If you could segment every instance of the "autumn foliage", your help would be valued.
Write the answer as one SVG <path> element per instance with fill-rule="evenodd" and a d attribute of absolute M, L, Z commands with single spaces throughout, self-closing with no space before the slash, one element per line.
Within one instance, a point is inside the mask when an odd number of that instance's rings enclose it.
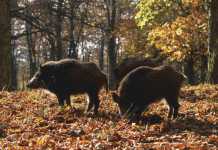
<path fill-rule="evenodd" d="M 191 149 L 195 150 L 204 149 L 216 149 L 218 145 L 218 105 L 217 101 L 218 97 L 218 87 L 214 85 L 200 85 L 198 86 L 187 86 L 182 88 L 180 101 L 181 107 L 179 111 L 180 115 L 178 119 L 167 121 L 166 114 L 168 109 L 164 102 L 152 104 L 144 114 L 144 118 L 138 123 L 130 123 L 126 120 L 119 118 L 116 106 L 111 99 L 111 97 L 102 91 L 100 97 L 101 101 L 100 108 L 100 112 L 97 116 L 85 114 L 83 112 L 85 108 L 85 96 L 76 96 L 72 97 L 73 101 L 73 106 L 76 108 L 71 109 L 67 107 L 61 109 L 58 105 L 56 97 L 48 92 L 39 90 L 37 91 L 11 92 L 0 92 L 0 145 L 1 149 L 67 149 L 124 149 L 140 148 L 149 149 Z"/>
<path fill-rule="evenodd" d="M 155 1 L 151 0 L 142 0 L 138 5 L 138 12 L 136 15 L 136 20 L 138 24 L 141 28 L 150 29 L 148 35 L 148 43 L 155 46 L 156 48 L 160 49 L 162 54 L 167 56 L 172 61 L 182 61 L 189 58 L 189 56 L 193 57 L 194 59 L 198 59 L 202 56 L 207 55 L 207 44 L 208 24 L 207 3 L 203 0 L 183 0 L 179 1 L 175 0 L 159 0 Z"/>

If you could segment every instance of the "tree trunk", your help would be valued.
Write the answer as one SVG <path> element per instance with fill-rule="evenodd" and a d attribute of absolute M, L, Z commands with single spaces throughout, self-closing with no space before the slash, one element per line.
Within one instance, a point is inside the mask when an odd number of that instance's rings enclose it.
<path fill-rule="evenodd" d="M 115 83 L 114 70 L 116 66 L 116 57 L 115 46 L 116 48 L 115 37 L 113 36 L 109 38 L 108 41 L 108 56 L 109 60 L 108 58 L 109 67 L 108 65 L 109 69 L 108 67 L 109 71 L 109 85 L 110 89 L 114 89 L 115 88 L 114 81 Z"/>
<path fill-rule="evenodd" d="M 107 10 L 107 14 L 108 14 L 107 18 L 108 22 L 106 34 L 107 38 L 107 42 L 108 58 L 108 67 L 109 75 L 108 73 L 109 83 L 109 88 L 111 89 L 115 89 L 115 85 L 114 70 L 116 66 L 116 40 L 115 33 L 116 15 L 117 11 L 116 0 L 107 0 L 106 2 Z"/>
<path fill-rule="evenodd" d="M 85 62 L 89 62 L 90 60 L 90 52 L 88 51 L 86 51 L 84 55 L 83 61 Z"/>
<path fill-rule="evenodd" d="M 78 54 L 77 53 L 75 40 L 74 33 L 74 27 L 73 18 L 71 18 L 70 21 L 70 40 L 69 45 L 68 54 L 70 58 L 78 59 Z"/>
<path fill-rule="evenodd" d="M 49 49 L 50 53 L 49 59 L 54 61 L 55 59 L 56 61 L 56 53 L 55 40 L 54 41 L 53 37 L 50 36 L 48 40 L 50 45 L 50 51 Z"/>
<path fill-rule="evenodd" d="M 195 84 L 194 67 L 194 61 L 192 57 L 190 57 L 186 62 L 185 69 L 184 67 L 184 72 L 188 79 L 189 84 L 193 85 L 194 84 Z"/>
<path fill-rule="evenodd" d="M 102 36 L 100 42 L 100 47 L 98 51 L 99 55 L 98 53 L 98 60 L 100 69 L 103 70 L 104 68 L 104 49 L 105 39 L 103 34 L 102 32 Z"/>
<path fill-rule="evenodd" d="M 57 13 L 56 28 L 56 45 L 57 43 L 56 47 L 57 57 L 58 60 L 62 59 L 64 55 L 62 45 L 62 24 L 63 18 L 62 20 L 63 16 L 62 14 L 63 4 L 63 0 L 58 0 Z"/>
<path fill-rule="evenodd" d="M 205 83 L 206 81 L 207 70 L 208 62 L 208 57 L 204 55 L 202 56 L 201 57 L 201 74 L 200 78 L 201 82 Z"/>
<path fill-rule="evenodd" d="M 50 47 L 49 52 L 50 56 L 49 54 L 49 60 L 57 60 L 56 56 L 57 52 L 55 51 L 57 51 L 55 43 L 55 39 L 54 36 L 48 34 L 48 40 Z M 47 8 L 48 8 L 48 18 L 49 26 L 51 27 L 51 32 L 55 30 L 52 30 L 53 29 L 54 29 L 55 18 L 54 17 L 53 12 L 52 14 L 53 5 L 51 1 L 52 0 L 49 0 Z"/>
<path fill-rule="evenodd" d="M 216 0 L 211 0 L 209 12 L 209 32 L 208 49 L 209 53 L 208 72 L 208 78 L 210 82 L 217 84 L 218 82 L 218 1 Z"/>
<path fill-rule="evenodd" d="M 12 85 L 12 90 L 17 90 L 18 83 L 17 82 L 17 67 L 18 69 L 16 58 L 16 52 L 15 51 L 16 43 L 14 39 L 12 42 L 12 54 L 11 52 L 12 56 L 12 67 L 11 65 L 12 69 L 12 83 L 11 87 Z"/>
<path fill-rule="evenodd" d="M 12 79 L 11 83 L 12 81 L 11 85 L 12 83 L 11 87 L 12 85 L 12 90 L 17 90 L 18 88 L 18 83 L 17 74 L 18 70 L 17 59 L 16 59 L 17 57 L 16 46 L 17 48 L 16 41 L 14 38 L 11 42 L 11 47 L 12 51 L 11 53 L 12 57 L 11 55 L 12 61 L 11 65 L 12 71 Z M 15 33 L 14 28 L 11 28 L 11 32 L 14 36 Z M 14 19 L 13 22 L 10 23 L 13 24 L 15 23 L 15 21 Z M 15 5 L 13 4 L 11 5 L 9 6 L 11 7 Z M 12 0 L 11 1 L 12 3 Z"/>
<path fill-rule="evenodd" d="M 68 56 L 71 58 L 78 59 L 78 56 L 76 48 L 76 42 L 74 32 L 75 28 L 74 19 L 74 14 L 75 16 L 74 11 L 74 1 L 70 1 L 70 15 L 69 19 L 70 25 L 70 32 L 69 30 L 70 34 L 70 39 L 68 52 Z"/>
<path fill-rule="evenodd" d="M 11 42 L 11 31 L 10 5 L 9 6 L 10 1 L 8 0 L 1 0 L 0 3 L 0 36 L 1 34 L 0 43 L 0 72 L 1 70 L 0 77 L 0 89 L 11 89 L 12 81 L 12 65 Z"/>
<path fill-rule="evenodd" d="M 31 78 L 34 74 L 36 70 L 36 60 L 33 58 L 35 58 L 34 53 L 34 49 L 32 35 L 32 26 L 26 22 L 26 27 L 27 37 L 26 35 L 27 39 L 28 54 L 29 60 L 29 68 L 30 72 L 29 77 Z M 28 7 L 26 12 L 28 16 L 31 16 L 31 12 L 29 8 Z"/>

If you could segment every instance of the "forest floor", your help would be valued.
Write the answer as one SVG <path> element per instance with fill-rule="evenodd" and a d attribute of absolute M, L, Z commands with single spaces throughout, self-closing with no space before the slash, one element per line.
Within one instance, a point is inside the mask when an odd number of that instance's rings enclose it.
<path fill-rule="evenodd" d="M 73 149 L 154 149 L 162 150 L 175 149 L 187 150 L 188 149 L 197 150 L 218 149 L 218 86 L 210 85 L 200 85 L 196 86 L 187 86 L 182 88 L 180 101 L 181 107 L 179 111 L 181 116 L 174 120 L 167 120 L 167 116 L 168 108 L 163 100 L 158 103 L 152 104 L 144 114 L 144 118 L 138 123 L 129 123 L 127 120 L 119 118 L 116 104 L 113 103 L 111 97 L 102 92 L 100 96 L 101 101 L 100 108 L 100 112 L 97 116 L 91 115 L 86 115 L 83 113 L 86 103 L 85 96 L 76 96 L 72 97 L 72 105 L 76 108 L 72 109 L 68 107 L 62 109 L 58 106 L 56 97 L 48 92 L 42 90 L 18 92 L 8 92 L 4 91 L 0 92 L 0 149 L 58 149 L 62 150 Z"/>

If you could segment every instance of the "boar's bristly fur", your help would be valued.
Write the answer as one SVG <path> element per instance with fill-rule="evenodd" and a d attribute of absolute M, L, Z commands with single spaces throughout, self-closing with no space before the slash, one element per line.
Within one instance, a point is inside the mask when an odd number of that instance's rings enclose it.
<path fill-rule="evenodd" d="M 63 59 L 59 61 L 51 61 L 44 63 L 46 64 L 41 65 L 39 69 L 27 85 L 27 87 L 32 88 L 43 88 L 47 89 L 55 94 L 56 94 L 57 97 L 60 105 L 64 105 L 64 101 L 65 102 L 69 105 L 71 104 L 70 99 L 70 95 L 73 94 L 78 94 L 87 93 L 89 97 L 89 103 L 87 109 L 87 111 L 91 110 L 94 106 L 94 112 L 97 113 L 99 105 L 99 99 L 98 94 L 101 88 L 105 86 L 107 90 L 107 79 L 106 75 L 102 72 L 100 70 L 95 63 L 89 62 L 86 63 L 77 61 L 73 59 Z"/>
<path fill-rule="evenodd" d="M 148 105 L 160 99 L 165 98 L 170 109 L 169 112 L 168 117 L 177 117 L 178 113 L 179 106 L 178 99 L 180 89 L 185 77 L 183 74 L 179 73 L 169 66 L 161 66 L 153 68 L 144 66 L 142 66 L 135 69 L 128 73 L 120 83 L 118 91 L 119 95 L 112 93 L 113 98 L 116 103 L 118 103 L 119 108 L 121 115 L 125 115 L 130 116 L 135 118 L 139 118 Z"/>
<path fill-rule="evenodd" d="M 158 65 L 156 61 L 150 59 L 134 57 L 129 57 L 131 58 L 127 58 L 122 61 L 114 70 L 114 74 L 116 82 L 116 86 L 118 87 L 119 83 L 124 77 L 126 75 L 131 71 L 136 68 L 140 66 L 145 66 L 154 67 Z"/>

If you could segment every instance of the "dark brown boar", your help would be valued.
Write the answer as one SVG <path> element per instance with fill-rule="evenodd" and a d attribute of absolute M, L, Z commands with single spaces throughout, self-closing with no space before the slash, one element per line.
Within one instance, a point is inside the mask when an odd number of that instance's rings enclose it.
<path fill-rule="evenodd" d="M 27 87 L 32 88 L 42 88 L 47 89 L 57 95 L 59 105 L 63 106 L 65 101 L 69 106 L 71 104 L 70 99 L 70 95 L 73 94 L 78 94 L 87 93 L 89 97 L 89 103 L 86 111 L 90 111 L 94 106 L 94 112 L 97 113 L 99 105 L 99 99 L 98 94 L 101 88 L 104 86 L 108 89 L 107 86 L 107 79 L 106 75 L 102 72 L 100 70 L 95 63 L 90 62 L 86 63 L 79 62 L 73 59 L 62 59 L 64 60 L 56 61 L 51 61 L 44 63 L 46 64 L 41 65 L 39 69 L 32 78 L 27 85 Z"/>
<path fill-rule="evenodd" d="M 128 73 L 120 83 L 118 91 L 119 95 L 112 93 L 113 99 L 118 104 L 121 115 L 126 115 L 131 117 L 135 119 L 141 116 L 142 112 L 145 110 L 148 105 L 163 98 L 165 98 L 169 106 L 169 110 L 168 117 L 171 118 L 171 117 L 176 118 L 178 114 L 179 105 L 178 100 L 179 92 L 183 81 L 184 81 L 185 77 L 184 75 L 175 71 L 172 67 L 168 66 L 162 66 L 153 68 L 144 66 L 142 66 L 135 69 Z"/>
<path fill-rule="evenodd" d="M 131 58 L 127 58 L 122 61 L 114 70 L 115 82 L 115 84 L 117 88 L 120 82 L 124 77 L 125 75 L 134 69 L 140 66 L 145 66 L 154 67 L 158 65 L 156 61 L 150 59 L 134 57 L 129 57 Z"/>

